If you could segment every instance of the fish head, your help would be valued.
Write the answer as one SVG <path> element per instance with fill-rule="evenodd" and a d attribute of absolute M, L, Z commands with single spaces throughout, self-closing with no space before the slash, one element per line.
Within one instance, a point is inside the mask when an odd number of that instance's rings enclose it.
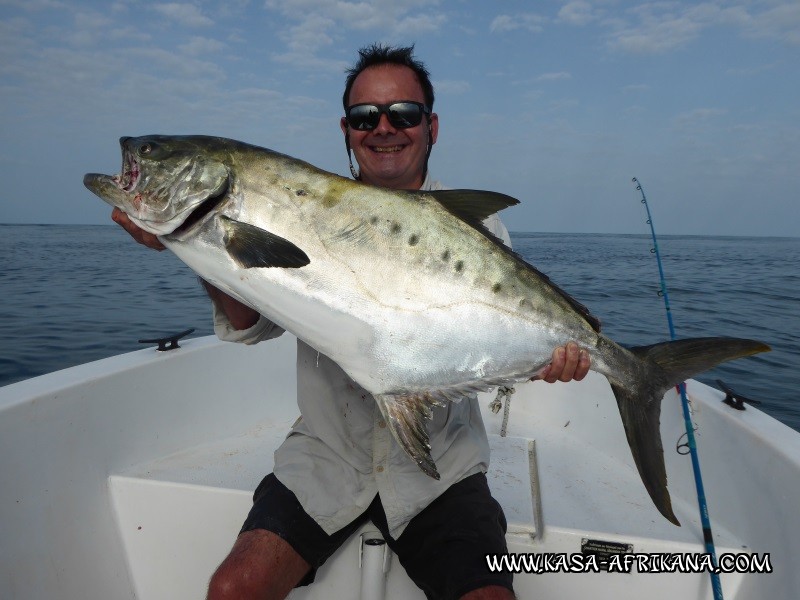
<path fill-rule="evenodd" d="M 90 173 L 84 176 L 84 185 L 101 199 L 125 212 L 137 226 L 156 235 L 168 235 L 183 225 L 192 217 L 195 222 L 199 217 L 200 207 L 217 204 L 223 200 L 230 184 L 230 174 L 222 153 L 214 150 L 209 138 L 198 136 L 173 136 L 151 135 L 139 137 L 121 137 L 120 142 L 122 153 L 122 168 L 120 173 L 114 176 Z"/>

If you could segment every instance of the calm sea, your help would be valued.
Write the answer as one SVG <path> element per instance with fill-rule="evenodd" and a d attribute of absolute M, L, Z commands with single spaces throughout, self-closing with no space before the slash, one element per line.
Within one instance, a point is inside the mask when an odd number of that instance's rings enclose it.
<path fill-rule="evenodd" d="M 137 340 L 194 327 L 196 336 L 212 334 L 210 306 L 194 275 L 169 252 L 158 253 L 136 245 L 116 224 L 100 226 L 0 225 L 0 386 L 140 347 Z M 659 240 L 677 337 L 725 335 L 760 339 L 771 345 L 774 351 L 717 367 L 698 378 L 711 385 L 719 378 L 744 395 L 762 401 L 761 409 L 800 432 L 800 364 L 800 238 L 772 238 L 665 236 Z M 663 300 L 658 295 L 658 271 L 649 236 L 517 233 L 511 235 L 515 249 L 602 319 L 604 332 L 620 343 L 638 345 L 669 339 Z"/>

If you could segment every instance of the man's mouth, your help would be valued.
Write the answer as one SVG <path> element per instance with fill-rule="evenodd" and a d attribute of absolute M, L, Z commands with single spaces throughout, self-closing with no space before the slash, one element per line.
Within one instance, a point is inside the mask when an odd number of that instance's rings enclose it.
<path fill-rule="evenodd" d="M 392 146 L 371 146 L 372 151 L 379 153 L 392 153 L 402 151 L 405 147 L 401 145 L 396 145 Z"/>

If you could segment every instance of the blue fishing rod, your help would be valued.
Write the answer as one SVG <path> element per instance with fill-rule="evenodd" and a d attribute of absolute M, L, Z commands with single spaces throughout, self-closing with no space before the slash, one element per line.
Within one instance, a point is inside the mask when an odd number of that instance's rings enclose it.
<path fill-rule="evenodd" d="M 688 445 L 691 458 L 706 552 L 710 555 L 715 569 L 717 566 L 717 560 L 706 499 L 702 479 L 699 460 L 686 390 L 686 386 L 683 381 L 678 387 L 680 394 Z M 645 207 L 647 215 L 647 223 L 650 227 L 653 241 L 653 247 L 650 252 L 656 255 L 659 273 L 661 289 L 659 295 L 663 296 L 671 339 L 675 340 L 676 336 L 669 301 L 665 277 L 652 218 L 643 187 L 635 176 L 632 180 L 636 185 L 636 189 L 641 192 L 641 202 Z M 723 600 L 723 594 L 719 574 L 713 571 L 709 572 L 715 600 Z"/>

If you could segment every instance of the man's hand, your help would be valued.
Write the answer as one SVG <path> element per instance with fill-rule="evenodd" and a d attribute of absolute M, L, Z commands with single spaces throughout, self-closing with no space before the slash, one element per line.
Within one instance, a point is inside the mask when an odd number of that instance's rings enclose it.
<path fill-rule="evenodd" d="M 128 215 L 119 208 L 115 207 L 112 212 L 111 219 L 125 229 L 137 242 L 147 247 L 160 251 L 167 249 L 159 240 L 157 236 L 140 228 L 131 221 Z"/>
<path fill-rule="evenodd" d="M 587 374 L 591 365 L 588 352 L 579 348 L 574 342 L 570 342 L 565 346 L 554 349 L 551 363 L 540 373 L 531 379 L 534 380 L 543 380 L 549 383 L 553 383 L 557 381 L 568 382 L 573 380 L 578 381 L 582 380 Z"/>

